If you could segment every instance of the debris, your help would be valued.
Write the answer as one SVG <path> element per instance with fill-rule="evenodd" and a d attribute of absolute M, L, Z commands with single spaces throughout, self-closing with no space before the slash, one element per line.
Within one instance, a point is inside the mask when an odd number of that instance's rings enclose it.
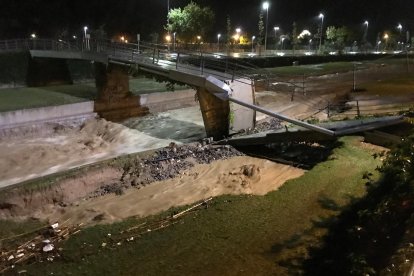
<path fill-rule="evenodd" d="M 52 244 L 48 244 L 43 247 L 43 252 L 49 252 L 53 250 L 54 249 L 54 245 Z"/>
<path fill-rule="evenodd" d="M 50 228 L 55 229 L 59 227 L 59 224 L 57 223 L 55 223 L 50 226 L 52 227 Z"/>
<path fill-rule="evenodd" d="M 107 243 L 102 243 L 101 245 L 102 247 L 106 247 Z"/>
<path fill-rule="evenodd" d="M 9 261 L 14 259 L 15 258 L 14 255 L 10 255 L 7 260 Z"/>

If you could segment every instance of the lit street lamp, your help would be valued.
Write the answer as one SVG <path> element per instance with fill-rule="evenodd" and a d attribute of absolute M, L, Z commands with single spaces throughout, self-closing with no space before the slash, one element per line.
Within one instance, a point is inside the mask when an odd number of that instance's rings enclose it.
<path fill-rule="evenodd" d="M 268 15 L 269 5 L 270 7 L 269 2 L 264 2 L 262 5 L 262 7 L 265 11 L 266 9 L 266 19 L 265 36 L 265 42 L 264 47 L 265 45 L 265 52 L 267 49 L 267 41 L 268 25 Z"/>
<path fill-rule="evenodd" d="M 281 29 L 277 26 L 276 26 L 272 29 L 274 29 L 275 37 L 275 49 L 277 49 L 277 31 L 278 31 Z"/>
<path fill-rule="evenodd" d="M 367 43 L 367 36 L 368 32 L 369 22 L 366 20 L 364 23 L 365 27 L 366 26 L 363 39 L 365 43 L 366 41 Z"/>
<path fill-rule="evenodd" d="M 282 37 L 281 40 L 281 50 L 285 49 L 284 48 L 284 41 L 286 38 L 287 37 Z"/>
<path fill-rule="evenodd" d="M 319 52 L 321 52 L 322 39 L 323 33 L 323 29 L 324 15 L 325 14 L 321 13 L 320 12 L 319 17 L 321 20 L 320 36 L 319 47 Z"/>
<path fill-rule="evenodd" d="M 221 34 L 217 34 L 217 46 L 219 52 L 220 50 L 220 42 Z"/>
<path fill-rule="evenodd" d="M 87 33 L 88 27 L 86 26 L 83 27 L 84 33 L 84 43 L 85 49 L 89 49 L 89 42 L 87 37 Z"/>
<path fill-rule="evenodd" d="M 257 38 L 254 36 L 252 36 L 252 43 L 251 41 L 252 47 L 252 54 L 254 51 L 254 40 Z"/>
<path fill-rule="evenodd" d="M 388 43 L 389 35 L 386 33 L 385 32 L 383 39 L 384 37 L 385 43 L 385 49 L 387 49 L 388 45 Z"/>
<path fill-rule="evenodd" d="M 35 33 L 32 33 L 31 36 L 32 39 L 36 39 L 36 37 L 37 37 Z"/>
<path fill-rule="evenodd" d="M 173 50 L 175 53 L 176 47 L 176 32 L 174 32 L 173 35 Z"/>

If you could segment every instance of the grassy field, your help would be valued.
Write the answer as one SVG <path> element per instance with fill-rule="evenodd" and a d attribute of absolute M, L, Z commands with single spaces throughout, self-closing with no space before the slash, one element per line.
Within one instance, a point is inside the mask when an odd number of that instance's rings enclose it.
<path fill-rule="evenodd" d="M 371 156 L 376 150 L 361 146 L 358 137 L 347 137 L 340 140 L 342 145 L 334 150 L 329 160 L 319 164 L 300 178 L 288 182 L 279 190 L 264 196 L 222 196 L 214 199 L 209 208 L 198 211 L 184 217 L 174 225 L 159 231 L 149 232 L 130 242 L 125 241 L 134 231 L 127 235 L 119 233 L 144 221 L 148 223 L 169 216 L 174 210 L 147 219 L 130 219 L 121 223 L 89 227 L 63 244 L 63 258 L 52 263 L 32 264 L 23 268 L 31 275 L 98 275 L 240 275 L 280 275 L 296 273 L 310 246 L 318 245 L 330 222 L 348 203 L 361 197 L 365 194 L 363 175 L 369 171 L 378 176 L 375 169 L 381 162 Z M 107 247 L 102 247 L 103 242 L 107 243 Z"/>
<path fill-rule="evenodd" d="M 320 75 L 327 74 L 335 72 L 347 72 L 353 70 L 353 62 L 331 62 L 329 63 L 310 65 L 290 66 L 270 68 L 265 68 L 268 72 L 276 74 L 289 75 Z"/>
<path fill-rule="evenodd" d="M 28 88 L 30 87 L 20 88 L 12 88 L 0 89 L 0 112 L 41 107 L 52 106 L 75 103 L 92 100 L 96 97 L 96 91 L 94 85 L 84 84 L 80 84 L 78 85 L 65 85 L 44 87 Z"/>
<path fill-rule="evenodd" d="M 388 96 L 411 96 L 414 91 L 414 79 L 411 77 L 405 76 L 407 77 L 401 76 L 403 77 L 388 79 L 384 80 L 375 82 L 364 83 L 363 86 L 364 90 L 362 95 Z"/>
<path fill-rule="evenodd" d="M 0 89 L 0 112 L 42 107 L 61 105 L 93 100 L 97 97 L 95 83 L 90 83 L 41 87 L 36 87 L 10 88 Z M 159 92 L 166 92 L 168 89 L 165 83 L 160 83 L 148 78 L 134 78 L 130 80 L 130 91 L 136 95 Z M 189 89 L 186 86 L 175 86 L 175 90 Z"/>

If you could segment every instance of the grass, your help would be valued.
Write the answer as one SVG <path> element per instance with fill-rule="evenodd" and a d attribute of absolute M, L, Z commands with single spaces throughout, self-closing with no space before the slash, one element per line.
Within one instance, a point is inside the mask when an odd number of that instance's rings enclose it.
<path fill-rule="evenodd" d="M 345 72 L 349 71 L 353 69 L 353 63 L 349 62 L 333 62 L 329 63 L 311 65 L 289 66 L 283 67 L 269 68 L 265 69 L 273 73 L 277 74 L 296 75 L 303 75 L 316 74 L 321 75 L 330 73 L 335 72 Z"/>
<path fill-rule="evenodd" d="M 8 88 L 0 90 L 0 112 L 42 107 L 69 104 L 82 102 L 92 100 L 96 97 L 95 87 L 85 84 L 80 84 L 78 85 L 66 85 L 45 87 L 31 88 L 27 87 L 23 88 Z"/>
<path fill-rule="evenodd" d="M 42 87 L 5 88 L 0 90 L 0 112 L 42 107 L 53 106 L 76 103 L 95 100 L 97 98 L 97 94 L 95 84 L 91 82 L 91 83 Z M 136 95 L 159 92 L 164 92 L 169 91 L 165 83 L 160 83 L 148 78 L 134 78 L 130 80 L 130 91 Z M 186 86 L 175 86 L 175 90 L 180 90 L 189 89 Z"/>
<path fill-rule="evenodd" d="M 121 231 L 141 222 L 143 220 L 131 219 L 115 224 L 90 227 L 68 240 L 63 246 L 63 259 L 50 263 L 37 263 L 23 267 L 32 275 L 44 275 L 48 274 L 95 275 L 99 274 L 114 275 L 234 275 L 242 273 L 248 275 L 280 275 L 293 273 L 307 253 L 307 248 L 318 243 L 326 231 L 326 222 L 337 215 L 349 202 L 365 195 L 363 175 L 367 172 L 372 172 L 377 176 L 375 169 L 381 162 L 372 157 L 373 150 L 362 148 L 357 137 L 341 138 L 343 145 L 335 150 L 329 160 L 319 164 L 300 178 L 288 182 L 279 190 L 264 196 L 222 196 L 215 199 L 209 208 L 186 216 L 175 225 L 159 231 L 146 234 L 132 242 L 122 241 L 121 245 L 111 244 L 111 239 L 121 238 Z M 174 210 L 144 220 L 149 221 L 168 216 Z M 102 248 L 102 242 L 107 242 L 109 246 Z M 109 239 L 108 233 L 113 234 Z"/>
<path fill-rule="evenodd" d="M 366 91 L 362 92 L 363 95 L 367 95 L 372 94 L 380 96 L 410 96 L 414 91 L 414 79 L 411 77 L 405 76 L 407 77 L 401 77 L 397 78 L 387 79 L 381 81 L 365 83 L 364 82 L 363 87 Z"/>

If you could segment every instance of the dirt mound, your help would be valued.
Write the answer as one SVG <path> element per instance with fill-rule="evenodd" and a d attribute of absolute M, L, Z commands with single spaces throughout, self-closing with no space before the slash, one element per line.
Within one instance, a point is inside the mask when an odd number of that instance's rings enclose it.
<path fill-rule="evenodd" d="M 23 218 L 31 217 L 42 218 L 52 209 L 58 212 L 80 200 L 85 200 L 109 194 L 122 195 L 126 189 L 133 187 L 141 188 L 153 182 L 174 178 L 198 163 L 209 163 L 213 161 L 241 155 L 236 149 L 226 146 L 217 146 L 197 144 L 181 146 L 171 143 L 169 147 L 158 150 L 150 157 L 142 158 L 138 155 L 124 157 L 107 164 L 93 166 L 89 169 L 84 169 L 72 176 L 65 176 L 61 179 L 57 178 L 48 185 L 38 183 L 44 187 L 36 187 L 29 190 L 24 187 L 19 187 L 3 192 L 0 201 L 0 218 L 10 218 L 14 217 Z"/>

